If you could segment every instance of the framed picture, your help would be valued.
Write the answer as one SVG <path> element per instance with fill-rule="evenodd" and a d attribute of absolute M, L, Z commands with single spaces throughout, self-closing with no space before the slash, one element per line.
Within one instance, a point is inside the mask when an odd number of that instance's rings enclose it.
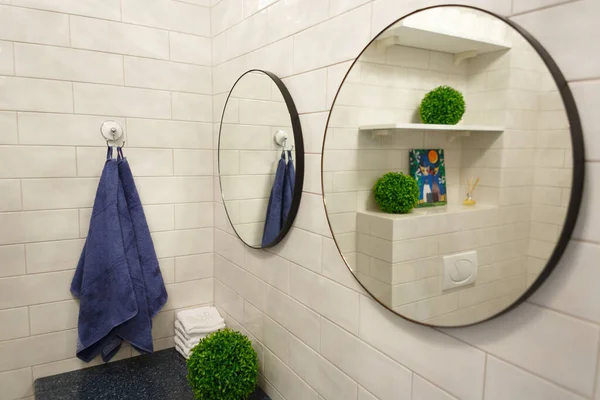
<path fill-rule="evenodd" d="M 425 207 L 442 206 L 447 204 L 444 149 L 412 149 L 409 154 L 410 174 L 418 183 L 420 193 L 418 207 Z"/>

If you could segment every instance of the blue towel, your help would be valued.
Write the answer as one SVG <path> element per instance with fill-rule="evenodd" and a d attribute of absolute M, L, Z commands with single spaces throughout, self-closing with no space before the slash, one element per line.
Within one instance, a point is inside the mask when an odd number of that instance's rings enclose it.
<path fill-rule="evenodd" d="M 152 352 L 151 317 L 166 303 L 166 292 L 159 270 L 153 269 L 151 260 L 156 258 L 147 228 L 141 207 L 129 168 L 125 162 L 112 159 L 112 151 L 110 148 L 96 195 L 87 239 L 71 285 L 71 293 L 80 299 L 78 331 L 77 357 L 88 363 L 100 353 L 106 363 L 120 348 L 122 340 L 128 341 L 137 349 L 143 352 Z M 150 253 L 140 258 L 140 247 Z M 147 274 L 142 268 L 148 268 Z M 148 305 L 151 298 L 152 306 Z"/>
<path fill-rule="evenodd" d="M 282 218 L 281 226 L 283 227 L 284 224 L 287 219 L 290 210 L 293 197 L 295 181 L 295 170 L 292 156 L 292 152 L 288 150 L 288 160 L 285 172 L 284 186 L 283 195 Z"/>
<path fill-rule="evenodd" d="M 282 227 L 282 213 L 286 165 L 284 152 L 282 152 L 277 168 L 275 178 L 269 199 L 264 228 L 262 242 L 262 247 L 267 246 L 273 242 L 280 232 Z"/>

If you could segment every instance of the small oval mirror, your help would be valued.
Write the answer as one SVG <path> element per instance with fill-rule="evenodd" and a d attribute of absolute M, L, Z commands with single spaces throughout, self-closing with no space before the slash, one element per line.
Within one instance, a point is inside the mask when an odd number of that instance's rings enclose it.
<path fill-rule="evenodd" d="M 294 102 L 282 81 L 272 73 L 259 70 L 250 70 L 239 78 L 229 93 L 222 116 L 219 135 L 218 160 L 219 175 L 222 199 L 230 222 L 239 238 L 252 248 L 264 248 L 273 246 L 283 239 L 291 227 L 299 207 L 302 190 L 304 170 L 304 154 L 301 128 Z"/>

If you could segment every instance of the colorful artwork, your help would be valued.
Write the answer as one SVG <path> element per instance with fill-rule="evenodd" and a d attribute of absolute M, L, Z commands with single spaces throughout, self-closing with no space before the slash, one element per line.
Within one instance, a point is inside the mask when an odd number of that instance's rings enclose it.
<path fill-rule="evenodd" d="M 418 207 L 427 207 L 438 206 L 447 204 L 445 168 L 444 149 L 412 149 L 410 152 L 410 175 L 415 178 L 418 184 L 420 193 Z"/>

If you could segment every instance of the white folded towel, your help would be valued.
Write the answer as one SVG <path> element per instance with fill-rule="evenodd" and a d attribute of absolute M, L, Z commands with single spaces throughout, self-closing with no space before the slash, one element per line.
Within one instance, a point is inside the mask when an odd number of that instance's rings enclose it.
<path fill-rule="evenodd" d="M 175 320 L 175 333 L 180 335 L 183 341 L 189 342 L 197 338 L 204 338 L 210 333 L 217 331 L 217 330 L 225 328 L 225 324 L 219 325 L 207 330 L 207 332 L 199 333 L 194 333 L 190 334 L 186 333 L 185 329 L 179 320 Z"/>
<path fill-rule="evenodd" d="M 177 319 L 183 327 L 183 329 L 188 336 L 197 333 L 209 333 L 224 328 L 224 319 L 219 314 L 215 307 L 202 307 L 200 308 L 179 311 L 177 314 Z"/>
<path fill-rule="evenodd" d="M 180 353 L 184 358 L 188 359 L 189 357 L 189 353 L 186 353 L 179 345 L 175 345 L 175 347 L 176 351 Z"/>
<path fill-rule="evenodd" d="M 194 343 L 190 343 L 184 342 L 177 334 L 174 338 L 175 345 L 179 347 L 182 352 L 186 357 L 186 359 L 190 355 L 192 350 L 198 343 L 200 339 L 199 339 Z"/>

